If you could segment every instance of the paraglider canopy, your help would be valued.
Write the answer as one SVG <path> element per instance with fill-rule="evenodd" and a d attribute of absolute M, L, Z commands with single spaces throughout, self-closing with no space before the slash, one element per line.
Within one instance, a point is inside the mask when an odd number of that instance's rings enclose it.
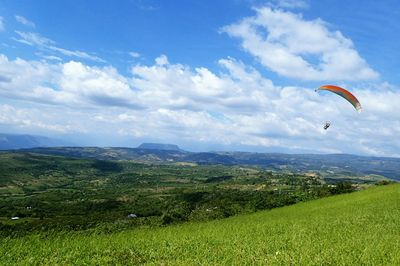
<path fill-rule="evenodd" d="M 332 92 L 342 97 L 352 104 L 355 109 L 359 112 L 361 112 L 362 108 L 360 103 L 359 101 L 352 93 L 345 89 L 338 86 L 332 85 L 325 85 L 321 86 L 317 89 L 315 91 L 323 90 Z M 330 126 L 331 125 L 330 122 L 326 122 L 324 125 L 324 130 L 327 130 Z"/>
<path fill-rule="evenodd" d="M 360 103 L 359 101 L 352 93 L 345 89 L 334 85 L 324 85 L 322 86 L 321 86 L 317 89 L 314 91 L 324 90 L 332 92 L 342 97 L 352 104 L 357 111 L 360 112 L 361 112 L 362 108 Z"/>

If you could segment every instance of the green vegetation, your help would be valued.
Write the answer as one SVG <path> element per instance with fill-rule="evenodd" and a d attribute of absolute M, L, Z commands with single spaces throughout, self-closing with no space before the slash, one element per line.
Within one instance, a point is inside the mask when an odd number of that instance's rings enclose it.
<path fill-rule="evenodd" d="M 292 154 L 270 153 L 232 152 L 202 152 L 196 153 L 179 150 L 168 150 L 110 147 L 106 148 L 92 147 L 51 147 L 47 148 L 35 148 L 24 150 L 19 150 L 19 152 L 28 152 L 49 155 L 56 155 L 83 159 L 120 160 L 128 160 L 133 162 L 151 164 L 200 164 L 236 166 L 239 165 L 243 166 L 260 167 L 274 171 L 285 171 L 296 173 L 318 172 L 325 179 L 329 178 L 346 180 L 353 182 L 362 179 L 367 181 L 376 180 L 384 180 L 388 178 L 394 180 L 400 180 L 399 170 L 400 164 L 400 158 L 358 156 L 346 154 Z"/>
<path fill-rule="evenodd" d="M 250 168 L 235 166 L 209 165 L 157 165 L 141 164 L 129 161 L 107 161 L 87 159 L 74 159 L 60 156 L 25 153 L 0 153 L 0 235 L 21 235 L 40 230 L 82 230 L 94 228 L 108 232 L 140 226 L 157 226 L 190 221 L 201 221 L 228 217 L 234 215 L 279 207 L 344 192 L 350 192 L 359 187 L 354 184 L 337 182 L 337 180 L 327 182 L 316 174 L 296 174 L 266 171 L 260 168 Z M 10 220 L 11 217 L 19 217 L 19 220 Z"/>
<path fill-rule="evenodd" d="M 360 192 L 335 196 L 276 209 L 207 222 L 192 222 L 184 224 L 158 228 L 141 228 L 107 234 L 95 231 L 37 233 L 18 238 L 7 237 L 0 240 L 0 264 L 11 265 L 133 265 L 141 264 L 152 265 L 251 265 L 256 264 L 279 265 L 400 265 L 400 259 L 400 199 L 400 185 L 379 186 Z"/>
<path fill-rule="evenodd" d="M 291 173 L 286 170 L 275 172 L 256 167 L 212 165 L 199 165 L 191 163 L 145 164 L 129 161 L 110 161 L 90 159 L 75 159 L 62 156 L 4 152 L 0 154 L 0 264 L 45 265 L 118 265 L 141 264 L 157 265 L 230 264 L 284 264 L 325 264 L 332 265 L 355 264 L 382 264 L 395 265 L 400 263 L 400 257 L 397 251 L 400 247 L 400 187 L 382 179 L 358 179 L 353 176 L 323 178 L 320 173 Z M 350 192 L 375 184 L 379 185 L 365 191 L 310 201 L 318 198 Z M 10 217 L 20 217 L 14 221 Z"/>

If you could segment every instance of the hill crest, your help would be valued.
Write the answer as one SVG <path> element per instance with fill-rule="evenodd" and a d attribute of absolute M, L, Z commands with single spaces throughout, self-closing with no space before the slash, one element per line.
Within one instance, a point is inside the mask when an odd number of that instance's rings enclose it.
<path fill-rule="evenodd" d="M 136 148 L 141 149 L 156 150 L 160 150 L 177 151 L 183 151 L 177 145 L 173 144 L 154 143 L 153 143 L 143 143 Z"/>

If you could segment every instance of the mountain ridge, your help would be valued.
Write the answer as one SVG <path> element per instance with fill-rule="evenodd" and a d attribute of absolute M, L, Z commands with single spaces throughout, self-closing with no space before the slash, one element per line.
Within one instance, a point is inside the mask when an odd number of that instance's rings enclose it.
<path fill-rule="evenodd" d="M 142 143 L 136 148 L 140 149 L 157 150 L 167 150 L 178 151 L 182 151 L 179 147 L 178 145 L 174 144 L 155 143 L 154 143 Z"/>
<path fill-rule="evenodd" d="M 57 155 L 69 157 L 97 159 L 100 160 L 128 160 L 141 163 L 158 164 L 185 163 L 208 164 L 235 165 L 243 166 L 260 167 L 276 171 L 286 171 L 296 173 L 319 173 L 326 176 L 337 176 L 342 177 L 351 175 L 356 176 L 361 176 L 376 175 L 400 181 L 400 158 L 380 157 L 371 157 L 343 154 L 328 154 L 324 155 L 316 154 L 292 154 L 270 153 L 232 152 L 191 152 L 180 150 L 166 150 L 112 147 L 105 148 L 93 147 L 44 147 L 16 150 L 16 152 L 29 152 L 43 154 Z"/>
<path fill-rule="evenodd" d="M 27 148 L 44 147 L 50 147 L 59 146 L 72 145 L 62 140 L 41 136 L 32 135 L 26 134 L 10 134 L 0 133 L 0 150 L 21 149 Z"/>

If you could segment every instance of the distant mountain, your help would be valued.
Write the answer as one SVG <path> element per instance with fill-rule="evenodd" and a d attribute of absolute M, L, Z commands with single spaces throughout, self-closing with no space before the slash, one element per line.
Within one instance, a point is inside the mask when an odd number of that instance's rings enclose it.
<path fill-rule="evenodd" d="M 200 152 L 198 153 L 192 153 L 185 156 L 184 160 L 188 162 L 194 162 L 200 164 L 215 164 L 232 165 L 239 164 L 239 163 L 233 156 L 209 152 Z"/>
<path fill-rule="evenodd" d="M 22 152 L 29 152 L 42 154 L 57 155 L 69 157 L 93 159 L 104 160 L 129 160 L 144 163 L 156 163 L 158 164 L 168 162 L 179 162 L 184 161 L 184 157 L 188 153 L 180 150 L 164 150 L 135 148 L 113 147 L 104 147 L 106 148 L 99 147 L 41 147 L 39 148 L 34 148 L 19 150 Z"/>
<path fill-rule="evenodd" d="M 181 150 L 177 145 L 173 144 L 169 144 L 151 143 L 142 143 L 139 147 L 138 145 L 138 149 L 142 149 L 159 150 L 164 150 L 177 151 L 181 151 Z"/>
<path fill-rule="evenodd" d="M 346 178 L 350 177 L 359 178 L 365 178 L 384 177 L 400 181 L 400 158 L 375 157 L 371 157 L 342 154 L 319 155 L 317 154 L 294 154 L 272 153 L 230 152 L 189 152 L 180 150 L 178 146 L 174 145 L 165 147 L 163 143 L 154 145 L 141 144 L 138 148 L 123 148 L 75 147 L 35 148 L 19 150 L 22 152 L 30 152 L 43 154 L 60 155 L 69 157 L 84 158 L 107 160 L 129 160 L 141 163 L 160 164 L 183 163 L 208 164 L 233 165 L 260 167 L 274 171 L 285 171 L 295 173 L 301 173 L 318 174 L 326 178 Z"/>
<path fill-rule="evenodd" d="M 41 136 L 25 135 L 4 134 L 0 133 L 0 150 L 21 149 L 40 147 L 46 147 L 63 146 L 67 144 L 67 143 L 60 140 L 53 139 Z"/>

